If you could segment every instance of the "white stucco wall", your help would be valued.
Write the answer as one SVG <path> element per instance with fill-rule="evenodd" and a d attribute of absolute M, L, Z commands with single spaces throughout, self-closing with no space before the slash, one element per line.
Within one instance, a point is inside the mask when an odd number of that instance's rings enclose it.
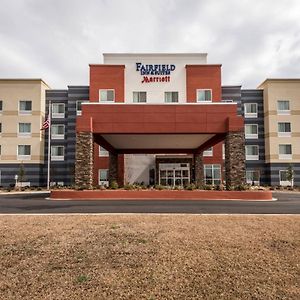
<path fill-rule="evenodd" d="M 103 54 L 105 64 L 125 64 L 125 103 L 133 103 L 133 91 L 142 91 L 147 92 L 147 103 L 164 103 L 164 93 L 167 91 L 178 91 L 179 103 L 183 103 L 186 102 L 186 71 L 185 66 L 188 64 L 207 64 L 207 54 L 200 53 L 190 54 Z M 160 82 L 142 83 L 143 77 L 138 70 L 136 72 L 136 63 L 141 63 L 144 65 L 150 64 L 157 65 L 163 64 L 168 65 L 174 64 L 176 68 L 170 75 L 170 82 Z M 149 76 L 162 77 L 155 75 L 147 75 Z"/>

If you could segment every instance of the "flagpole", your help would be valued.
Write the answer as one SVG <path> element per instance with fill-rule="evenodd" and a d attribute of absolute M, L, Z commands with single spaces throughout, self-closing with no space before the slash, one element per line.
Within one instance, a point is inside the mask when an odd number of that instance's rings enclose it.
<path fill-rule="evenodd" d="M 47 173 L 47 190 L 50 190 L 50 164 L 51 146 L 51 117 L 52 119 L 51 112 L 51 101 L 49 101 L 48 106 L 48 117 L 49 121 L 48 136 L 48 156 Z"/>

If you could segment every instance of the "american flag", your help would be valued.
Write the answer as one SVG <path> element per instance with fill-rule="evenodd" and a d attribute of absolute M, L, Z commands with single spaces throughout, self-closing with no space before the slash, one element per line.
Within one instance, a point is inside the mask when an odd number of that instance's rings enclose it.
<path fill-rule="evenodd" d="M 48 129 L 50 125 L 50 120 L 48 115 L 48 118 L 43 122 L 41 130 L 43 130 Z"/>

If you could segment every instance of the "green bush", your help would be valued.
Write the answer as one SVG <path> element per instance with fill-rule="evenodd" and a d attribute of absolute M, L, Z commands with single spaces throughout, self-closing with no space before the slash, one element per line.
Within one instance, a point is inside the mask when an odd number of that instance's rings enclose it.
<path fill-rule="evenodd" d="M 197 188 L 195 184 L 192 183 L 188 185 L 184 188 L 187 190 L 195 190 Z"/>
<path fill-rule="evenodd" d="M 129 184 L 125 184 L 124 187 L 125 190 L 134 190 L 136 188 L 135 185 Z"/>
<path fill-rule="evenodd" d="M 210 185 L 204 185 L 203 188 L 205 190 L 211 190 L 214 188 Z"/>
<path fill-rule="evenodd" d="M 155 189 L 159 190 L 163 190 L 167 188 L 166 187 L 161 185 L 155 185 Z"/>
<path fill-rule="evenodd" d="M 112 181 L 109 186 L 109 188 L 114 190 L 117 189 L 119 188 L 117 187 L 119 187 L 117 182 L 116 181 Z"/>

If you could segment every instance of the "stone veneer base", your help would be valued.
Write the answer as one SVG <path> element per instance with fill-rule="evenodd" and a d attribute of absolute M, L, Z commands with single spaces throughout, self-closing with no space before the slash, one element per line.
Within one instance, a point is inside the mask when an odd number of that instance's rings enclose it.
<path fill-rule="evenodd" d="M 101 191 L 97 190 L 85 190 L 81 191 L 73 190 L 52 190 L 50 196 L 51 200 L 244 200 L 248 201 L 261 200 L 272 200 L 272 191 L 205 191 L 201 190 L 187 191 L 161 190 L 136 190 L 132 191 L 126 190 L 105 190 Z"/>

